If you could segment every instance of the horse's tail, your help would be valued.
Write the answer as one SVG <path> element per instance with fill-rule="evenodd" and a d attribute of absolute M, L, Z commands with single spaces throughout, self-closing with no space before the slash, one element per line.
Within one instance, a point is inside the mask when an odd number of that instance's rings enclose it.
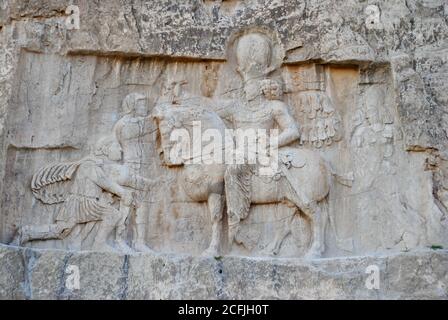
<path fill-rule="evenodd" d="M 329 207 L 328 197 L 327 197 L 319 203 L 322 211 L 324 214 L 324 220 L 326 215 L 327 216 L 328 216 L 330 227 L 333 233 L 336 240 L 337 247 L 345 251 L 352 252 L 353 250 L 353 240 L 352 238 L 342 239 L 340 238 L 336 229 L 334 218 Z"/>

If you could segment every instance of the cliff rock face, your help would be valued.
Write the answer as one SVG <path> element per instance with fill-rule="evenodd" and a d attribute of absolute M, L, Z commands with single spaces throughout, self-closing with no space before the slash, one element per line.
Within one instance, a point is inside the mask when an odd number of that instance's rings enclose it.
<path fill-rule="evenodd" d="M 113 300 L 132 299 L 295 299 L 445 299 L 448 280 L 446 267 L 448 256 L 446 251 L 403 253 L 386 256 L 323 259 L 306 262 L 295 259 L 254 259 L 235 257 L 226 257 L 219 259 L 187 256 L 138 254 L 130 256 L 112 253 L 50 251 L 39 249 L 20 249 L 0 246 L 0 264 L 0 298 L 5 299 L 107 299 Z M 374 282 L 365 271 L 370 266 L 378 266 L 379 284 L 377 288 L 366 285 Z M 73 281 L 78 278 L 79 286 Z"/>
<path fill-rule="evenodd" d="M 106 4 L 84 0 L 5 0 L 0 3 L 0 240 L 0 299 L 30 299 L 237 298 L 447 298 L 448 196 L 448 3 L 444 0 L 245 0 L 159 0 L 111 0 Z M 231 145 L 237 144 L 240 129 L 266 134 L 272 148 L 273 129 L 278 131 L 280 149 L 271 149 L 268 172 L 260 163 L 231 163 L 220 151 L 229 145 L 216 144 L 232 130 Z M 80 289 L 67 288 L 67 267 L 80 271 Z M 380 288 L 369 289 L 366 280 L 369 266 L 380 273 Z M 258 135 L 249 145 L 263 146 Z M 205 154 L 213 145 L 212 162 Z"/>

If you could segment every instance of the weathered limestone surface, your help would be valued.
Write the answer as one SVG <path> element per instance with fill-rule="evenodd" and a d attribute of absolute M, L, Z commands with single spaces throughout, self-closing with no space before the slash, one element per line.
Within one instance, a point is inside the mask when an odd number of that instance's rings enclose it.
<path fill-rule="evenodd" d="M 448 248 L 448 4 L 446 0 L 185 0 L 110 0 L 106 2 L 82 0 L 0 0 L 0 243 L 17 243 L 27 248 L 0 246 L 0 297 L 6 299 L 49 299 L 272 298 L 447 298 L 447 256 L 444 250 L 426 251 L 430 248 Z M 196 119 L 214 129 L 240 128 L 241 124 L 258 129 L 281 129 L 289 153 L 283 155 L 277 176 L 259 178 L 245 169 L 220 166 L 195 168 L 167 158 L 169 146 L 167 135 L 174 128 L 190 128 Z M 371 264 L 379 265 L 382 277 L 380 290 L 365 289 L 365 267 Z M 81 288 L 72 292 L 64 285 L 67 265 L 80 266 Z M 80 30 L 67 30 L 68 5 L 76 5 L 80 11 Z M 294 258 L 324 256 L 320 261 Z M 151 249 L 161 253 L 133 254 Z M 204 252 L 218 259 L 197 257 Z"/>
<path fill-rule="evenodd" d="M 307 262 L 299 260 L 283 259 L 275 260 L 258 258 L 224 257 L 219 259 L 160 254 L 156 255 L 146 254 L 122 255 L 110 253 L 86 252 L 67 252 L 56 250 L 41 250 L 17 248 L 1 245 L 0 250 L 1 286 L 0 299 L 448 299 L 448 273 L 445 266 L 448 262 L 448 252 L 444 250 L 404 253 L 388 256 L 374 256 L 324 259 Z M 365 283 L 368 276 L 365 272 L 368 265 L 378 265 L 380 272 L 380 289 L 367 289 Z M 67 269 L 71 265 L 79 266 L 80 273 L 80 288 L 71 290 L 66 287 Z"/>
<path fill-rule="evenodd" d="M 396 66 L 396 80 L 400 83 L 408 79 L 415 83 L 397 87 L 401 92 L 426 101 L 426 105 L 410 97 L 401 114 L 404 124 L 409 125 L 409 132 L 416 130 L 415 139 L 409 142 L 422 148 L 445 146 L 447 138 L 440 121 L 447 120 L 442 106 L 447 103 L 445 78 L 447 71 L 447 16 L 448 6 L 444 0 L 343 1 L 314 0 L 310 1 L 289 0 L 279 1 L 203 1 L 199 0 L 177 1 L 128 1 L 110 0 L 105 6 L 101 2 L 52 0 L 35 1 L 3 0 L 0 16 L 2 55 L 1 83 L 6 87 L 1 91 L 6 100 L 8 77 L 17 62 L 18 50 L 25 49 L 35 52 L 67 54 L 72 53 L 87 53 L 104 55 L 153 56 L 177 56 L 191 58 L 225 59 L 226 44 L 233 31 L 246 26 L 267 26 L 278 32 L 282 44 L 287 53 L 286 62 L 300 62 L 312 60 L 321 60 L 327 62 L 389 62 Z M 79 4 L 81 16 L 81 29 L 75 32 L 64 29 L 62 24 L 66 17 L 64 13 L 69 4 Z M 381 28 L 367 29 L 364 9 L 370 3 L 378 5 L 381 12 Z M 410 70 L 416 71 L 411 77 Z"/>

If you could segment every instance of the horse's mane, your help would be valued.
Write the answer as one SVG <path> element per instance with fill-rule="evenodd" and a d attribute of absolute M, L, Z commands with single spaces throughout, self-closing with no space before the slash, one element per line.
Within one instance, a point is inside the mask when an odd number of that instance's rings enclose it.
<path fill-rule="evenodd" d="M 186 126 L 192 126 L 194 121 L 201 121 L 202 124 L 207 124 L 207 122 L 213 121 L 214 127 L 213 128 L 220 130 L 226 129 L 227 126 L 222 118 L 211 107 L 203 106 L 195 104 L 190 105 L 185 105 L 178 106 L 168 105 L 161 105 L 156 107 L 154 114 L 156 118 L 162 116 L 166 118 L 172 118 L 169 120 L 176 122 L 177 126 L 181 125 Z"/>

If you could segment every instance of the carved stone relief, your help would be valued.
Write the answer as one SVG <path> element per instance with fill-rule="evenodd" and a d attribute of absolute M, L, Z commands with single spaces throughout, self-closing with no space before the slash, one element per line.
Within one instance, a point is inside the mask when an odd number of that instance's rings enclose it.
<path fill-rule="evenodd" d="M 76 225 L 82 225 L 84 229 L 71 240 L 69 247 L 74 248 L 85 248 L 83 242 L 93 232 L 93 243 L 88 248 L 101 251 L 118 249 L 127 252 L 132 251 L 126 243 L 125 230 L 125 223 L 129 216 L 132 209 L 138 210 L 141 204 L 137 197 L 137 192 L 148 190 L 151 184 L 156 183 L 140 176 L 126 163 L 122 164 L 117 163 L 122 159 L 122 149 L 115 135 L 101 138 L 92 156 L 75 162 L 51 164 L 40 169 L 32 176 L 31 189 L 35 198 L 48 205 L 62 203 L 54 219 L 54 223 L 46 225 L 26 225 L 18 228 L 13 244 L 22 245 L 33 240 L 64 239 L 71 234 Z M 135 243 L 142 242 L 140 232 L 134 232 Z M 114 231 L 114 244 L 110 245 L 106 242 Z M 141 246 L 133 246 L 136 250 L 141 251 L 147 249 Z M 137 224 L 136 229 L 142 227 Z"/>
<path fill-rule="evenodd" d="M 154 251 L 214 255 L 232 254 L 254 256 L 315 257 L 373 253 L 391 250 L 409 250 L 427 245 L 437 240 L 444 241 L 445 226 L 435 218 L 435 207 L 446 217 L 447 207 L 446 166 L 437 164 L 425 171 L 425 155 L 407 153 L 398 113 L 391 69 L 386 65 L 335 65 L 312 62 L 297 64 L 283 63 L 285 53 L 274 31 L 254 28 L 241 31 L 229 39 L 227 61 L 191 61 L 155 58 L 120 58 L 85 56 L 42 56 L 28 52 L 21 53 L 20 77 L 24 80 L 17 88 L 12 102 L 18 112 L 9 116 L 6 183 L 10 186 L 4 193 L 1 204 L 4 215 L 0 221 L 2 242 L 24 246 L 103 251 L 144 252 Z M 277 129 L 278 157 L 268 164 L 276 169 L 267 174 L 260 174 L 261 163 L 227 163 L 223 153 L 220 162 L 198 162 L 195 146 L 204 151 L 212 140 L 202 138 L 212 129 L 218 137 L 227 137 L 228 130 L 265 130 L 271 136 Z M 194 153 L 172 153 L 176 145 L 172 134 L 186 133 L 190 140 L 184 142 Z M 41 73 L 42 68 L 52 66 L 45 84 L 25 75 Z M 232 148 L 239 144 L 233 135 L 223 146 Z M 423 189 L 401 187 L 412 184 L 425 185 Z"/>

